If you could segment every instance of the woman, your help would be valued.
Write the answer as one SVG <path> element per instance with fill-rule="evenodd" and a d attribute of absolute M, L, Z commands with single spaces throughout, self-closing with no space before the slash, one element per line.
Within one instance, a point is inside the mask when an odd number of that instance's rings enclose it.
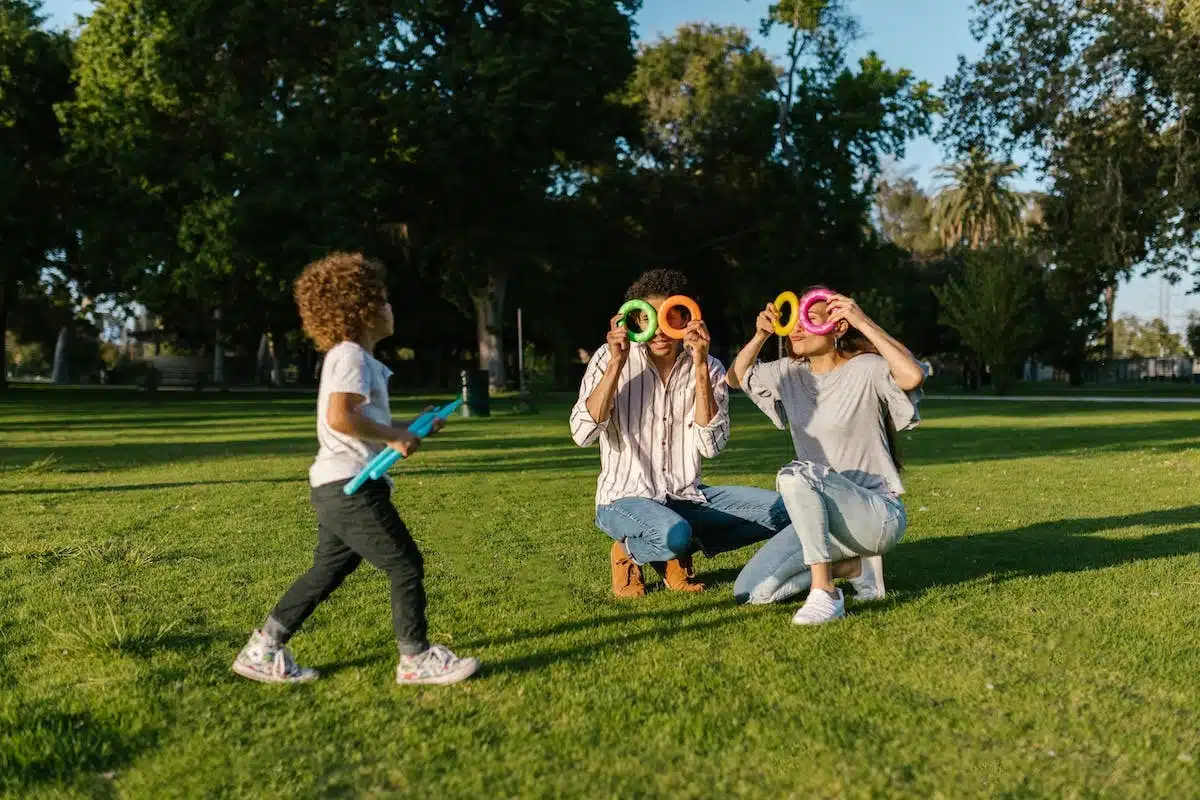
<path fill-rule="evenodd" d="M 917 404 L 925 373 L 910 351 L 872 322 L 852 299 L 836 293 L 826 303 L 813 304 L 809 318 L 818 326 L 830 320 L 836 324 L 829 335 L 815 335 L 798 324 L 788 338 L 790 356 L 765 364 L 756 361 L 761 348 L 772 337 L 778 312 L 770 303 L 757 319 L 755 337 L 741 350 L 726 379 L 731 387 L 740 387 L 779 428 L 789 426 L 798 459 L 781 469 L 776 480 L 795 531 L 777 534 L 750 561 L 736 580 L 735 595 L 751 598 L 782 599 L 803 590 L 812 578 L 808 599 L 792 619 L 797 624 L 819 624 L 845 616 L 844 597 L 833 581 L 842 577 L 864 582 L 876 557 L 892 548 L 904 534 L 907 518 L 900 496 L 903 492 L 895 446 L 895 431 L 914 428 L 919 421 Z"/>

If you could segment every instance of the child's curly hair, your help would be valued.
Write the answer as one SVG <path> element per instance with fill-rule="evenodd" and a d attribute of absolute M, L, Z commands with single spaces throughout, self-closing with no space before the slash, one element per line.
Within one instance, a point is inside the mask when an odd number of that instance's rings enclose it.
<path fill-rule="evenodd" d="M 358 341 L 373 323 L 386 300 L 385 270 L 382 264 L 359 253 L 334 252 L 309 264 L 295 281 L 294 296 L 298 306 L 304 330 L 320 351 L 328 351 L 342 341 Z"/>

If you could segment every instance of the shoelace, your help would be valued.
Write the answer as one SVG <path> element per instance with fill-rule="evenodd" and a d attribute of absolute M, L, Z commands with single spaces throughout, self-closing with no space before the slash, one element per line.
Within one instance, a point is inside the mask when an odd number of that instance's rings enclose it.
<path fill-rule="evenodd" d="M 287 677 L 293 675 L 297 670 L 297 666 L 289 651 L 285 648 L 280 648 L 275 653 L 273 660 L 273 674 L 278 677 Z"/>
<path fill-rule="evenodd" d="M 434 645 L 429 648 L 426 658 L 431 661 L 433 666 L 439 670 L 443 670 L 452 662 L 454 657 L 444 646 L 438 645 Z"/>

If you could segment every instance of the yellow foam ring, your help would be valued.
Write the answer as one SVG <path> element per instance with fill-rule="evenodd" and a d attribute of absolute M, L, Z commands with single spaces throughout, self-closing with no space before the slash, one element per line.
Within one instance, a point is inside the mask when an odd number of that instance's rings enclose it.
<path fill-rule="evenodd" d="M 790 306 L 789 320 L 784 327 L 777 319 L 774 325 L 775 333 L 779 336 L 788 336 L 794 329 L 799 319 L 799 300 L 796 294 L 790 290 L 779 293 L 773 304 L 780 318 L 782 318 L 784 305 Z"/>
<path fill-rule="evenodd" d="M 682 307 L 689 311 L 692 321 L 701 321 L 701 313 L 698 304 L 690 298 L 683 295 L 676 295 L 666 298 L 658 309 L 658 318 L 659 328 L 664 334 L 673 339 L 683 339 L 686 332 L 682 329 L 673 328 L 667 321 L 667 311 L 677 306 Z"/>

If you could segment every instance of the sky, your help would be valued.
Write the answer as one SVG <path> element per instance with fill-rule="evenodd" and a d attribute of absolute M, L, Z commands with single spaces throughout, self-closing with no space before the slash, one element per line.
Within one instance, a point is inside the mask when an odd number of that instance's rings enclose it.
<path fill-rule="evenodd" d="M 862 36 L 851 51 L 854 59 L 873 49 L 892 68 L 906 68 L 938 88 L 956 68 L 958 54 L 975 58 L 983 49 L 970 37 L 969 26 L 972 4 L 965 0 L 850 0 L 850 9 L 860 22 Z M 707 22 L 744 27 L 758 39 L 759 22 L 766 12 L 769 0 L 645 0 L 636 20 L 638 38 L 650 42 L 674 31 L 679 25 L 690 22 Z M 1189 295 L 1190 281 L 1169 288 L 1158 278 L 1138 278 L 1124 285 L 1118 292 L 1116 311 L 1151 318 L 1161 315 L 1159 310 L 1169 306 L 1169 325 L 1176 330 L 1183 330 L 1188 310 L 1200 311 L 1200 295 Z M 946 159 L 939 145 L 926 136 L 910 141 L 899 169 L 912 171 L 912 176 L 927 189 L 932 188 L 934 168 Z M 54 27 L 73 26 L 75 14 L 89 14 L 91 0 L 45 0 L 43 10 Z M 783 48 L 778 40 L 760 42 L 773 57 L 782 55 Z M 1030 188 L 1037 183 L 1037 175 L 1029 175 L 1018 188 Z"/>

